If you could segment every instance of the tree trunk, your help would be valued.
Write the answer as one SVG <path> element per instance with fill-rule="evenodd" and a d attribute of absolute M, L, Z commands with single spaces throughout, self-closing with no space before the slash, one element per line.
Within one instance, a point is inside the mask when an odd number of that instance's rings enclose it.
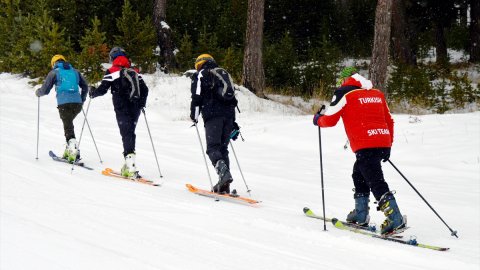
<path fill-rule="evenodd" d="M 470 0 L 470 16 L 471 20 L 470 25 L 470 57 L 469 62 L 476 63 L 480 62 L 480 2 L 477 0 Z"/>
<path fill-rule="evenodd" d="M 385 88 L 388 63 L 388 51 L 390 43 L 391 23 L 391 16 L 392 0 L 378 0 L 376 9 L 374 43 L 372 52 L 372 56 L 369 73 L 369 76 L 373 84 L 373 87 L 382 90 L 387 96 L 387 92 Z"/>
<path fill-rule="evenodd" d="M 171 29 L 166 22 L 166 18 L 167 0 L 154 0 L 153 15 L 154 24 L 156 29 L 157 39 L 157 44 L 160 49 L 160 63 L 166 74 L 169 69 L 175 66 L 175 60 L 173 52 L 174 47 L 172 37 L 172 33 Z"/>
<path fill-rule="evenodd" d="M 396 61 L 402 64 L 411 65 L 416 65 L 416 60 L 410 44 L 410 36 L 406 17 L 404 0 L 393 0 L 392 5 L 392 32 L 393 56 Z"/>
<path fill-rule="evenodd" d="M 262 52 L 264 15 L 264 6 L 265 0 L 248 0 L 247 26 L 246 33 L 245 47 L 243 69 L 242 82 L 244 86 L 254 92 L 259 97 L 264 98 L 265 80 Z"/>
<path fill-rule="evenodd" d="M 436 56 L 436 63 L 440 65 L 440 66 L 444 66 L 449 63 L 448 62 L 448 57 L 446 41 L 444 31 L 444 26 L 442 22 L 438 21 L 436 21 L 434 25 L 435 30 Z"/>

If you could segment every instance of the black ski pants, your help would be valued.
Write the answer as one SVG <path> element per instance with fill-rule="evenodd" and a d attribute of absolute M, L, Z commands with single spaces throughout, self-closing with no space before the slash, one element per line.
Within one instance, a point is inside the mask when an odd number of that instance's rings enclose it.
<path fill-rule="evenodd" d="M 117 123 L 119 127 L 122 139 L 123 145 L 123 152 L 124 156 L 135 152 L 136 135 L 135 131 L 138 120 L 141 113 L 141 109 L 131 103 L 131 106 L 120 106 L 115 109 Z"/>
<path fill-rule="evenodd" d="M 230 139 L 229 137 L 232 131 L 234 119 L 227 117 L 215 117 L 206 121 L 204 125 L 206 133 L 206 140 L 207 148 L 206 152 L 215 167 L 217 160 L 223 159 L 229 168 L 228 146 Z"/>
<path fill-rule="evenodd" d="M 58 105 L 58 109 L 60 117 L 63 123 L 64 131 L 64 133 L 67 143 L 70 139 L 75 138 L 75 133 L 74 128 L 73 121 L 77 115 L 81 112 L 83 103 L 65 103 L 67 104 Z"/>
<path fill-rule="evenodd" d="M 390 152 L 390 148 L 368 148 L 359 150 L 355 153 L 356 157 L 356 160 L 354 164 L 352 176 L 356 194 L 362 193 L 363 194 L 367 194 L 372 193 L 377 201 L 379 201 L 382 195 L 389 191 L 389 187 L 384 178 L 381 163 L 386 154 Z"/>

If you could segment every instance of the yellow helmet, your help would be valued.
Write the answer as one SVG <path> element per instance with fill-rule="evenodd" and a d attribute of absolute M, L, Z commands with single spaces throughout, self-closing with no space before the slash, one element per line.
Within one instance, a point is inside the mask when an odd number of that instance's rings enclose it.
<path fill-rule="evenodd" d="M 63 55 L 57 54 L 58 55 L 54 55 L 51 60 L 51 67 L 53 68 L 56 62 L 60 60 L 66 61 L 65 57 Z"/>
<path fill-rule="evenodd" d="M 195 68 L 197 71 L 201 69 L 202 65 L 209 60 L 214 61 L 214 59 L 211 55 L 207 54 L 202 54 L 196 58 L 195 63 Z"/>

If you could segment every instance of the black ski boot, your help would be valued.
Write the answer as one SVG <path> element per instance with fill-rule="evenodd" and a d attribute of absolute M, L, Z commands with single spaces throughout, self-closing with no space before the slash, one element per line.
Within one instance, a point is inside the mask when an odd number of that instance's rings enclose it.
<path fill-rule="evenodd" d="M 218 160 L 215 167 L 217 173 L 219 177 L 219 181 L 218 182 L 213 188 L 213 192 L 221 194 L 229 194 L 230 192 L 230 184 L 233 180 L 228 167 L 224 160 Z"/>

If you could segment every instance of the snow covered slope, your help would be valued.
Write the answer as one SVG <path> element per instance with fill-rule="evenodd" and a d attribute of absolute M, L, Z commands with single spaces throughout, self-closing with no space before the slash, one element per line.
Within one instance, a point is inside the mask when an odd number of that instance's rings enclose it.
<path fill-rule="evenodd" d="M 39 160 L 35 159 L 36 151 L 37 100 L 26 78 L 0 73 L 0 270 L 25 269 L 266 269 L 408 269 L 480 269 L 480 113 L 448 115 L 429 115 L 413 118 L 406 115 L 395 115 L 396 137 L 391 159 L 454 230 L 458 230 L 459 239 L 450 236 L 450 232 L 390 165 L 384 164 L 385 176 L 391 188 L 397 191 L 396 197 L 402 212 L 408 216 L 410 228 L 404 235 L 416 235 L 421 243 L 450 247 L 448 252 L 439 252 L 388 242 L 338 230 L 329 224 L 325 233 L 322 222 L 304 217 L 302 207 L 308 206 L 321 215 L 322 207 L 318 151 L 318 129 L 311 124 L 311 116 L 301 115 L 296 109 L 257 99 L 245 90 L 239 94 L 241 114 L 237 118 L 246 142 L 234 141 L 236 152 L 253 197 L 263 202 L 257 208 L 225 202 L 218 202 L 189 193 L 185 187 L 186 182 L 205 188 L 210 186 L 196 133 L 189 120 L 189 79 L 171 76 L 145 76 L 151 90 L 146 111 L 164 178 L 160 180 L 143 115 L 137 129 L 137 164 L 143 176 L 165 184 L 161 187 L 153 187 L 103 176 L 100 172 L 105 166 L 119 169 L 122 164 L 121 141 L 109 94 L 91 101 L 88 117 L 103 163 L 99 162 L 92 138 L 85 127 L 80 147 L 83 159 L 94 171 L 76 168 L 72 172 L 69 165 L 52 161 L 47 154 L 50 149 L 60 155 L 64 147 L 63 131 L 53 94 L 41 98 Z M 351 171 L 355 155 L 343 149 L 346 139 L 343 126 L 322 130 L 326 211 L 328 216 L 343 219 L 353 207 Z M 232 155 L 233 187 L 246 196 L 246 189 Z M 371 219 L 379 225 L 384 219 L 371 202 Z M 80 116 L 74 121 L 78 138 L 84 117 Z"/>

